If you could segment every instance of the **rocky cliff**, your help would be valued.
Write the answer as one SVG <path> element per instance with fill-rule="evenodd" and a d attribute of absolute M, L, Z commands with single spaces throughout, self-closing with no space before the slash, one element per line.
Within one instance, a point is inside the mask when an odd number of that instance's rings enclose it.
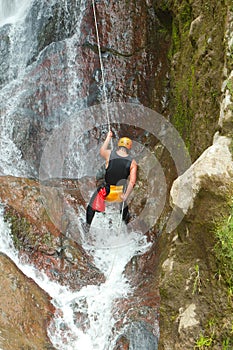
<path fill-rule="evenodd" d="M 0 295 L 1 309 L 0 326 L 1 330 L 0 335 L 0 347 L 6 350 L 27 348 L 30 349 L 54 349 L 51 344 L 47 336 L 46 326 L 47 326 L 54 312 L 54 307 L 49 301 L 49 296 L 36 285 L 33 280 L 26 278 L 23 274 L 14 264 L 11 260 L 2 254 L 1 253 L 0 258 L 1 274 L 0 272 L 1 290 L 1 297 Z"/>
<path fill-rule="evenodd" d="M 175 111 L 173 121 L 185 138 L 195 162 L 184 174 L 176 179 L 171 188 L 171 205 L 179 208 L 186 215 L 180 225 L 171 233 L 164 233 L 159 242 L 160 256 L 159 268 L 161 303 L 161 318 L 160 325 L 161 335 L 159 349 L 231 349 L 233 345 L 232 328 L 232 304 L 231 283 L 225 274 L 221 274 L 224 269 L 216 254 L 216 247 L 219 243 L 216 234 L 216 229 L 229 219 L 233 184 L 232 139 L 233 122 L 232 107 L 232 7 L 230 2 L 210 1 L 174 1 L 172 8 L 175 14 L 173 28 L 173 47 L 171 64 L 172 88 L 171 109 Z M 229 265 L 230 272 L 231 260 L 226 260 Z"/>
<path fill-rule="evenodd" d="M 158 223 L 147 232 L 148 239 L 154 243 L 144 256 L 135 256 L 127 266 L 125 273 L 135 288 L 134 294 L 128 299 L 116 301 L 113 310 L 118 320 L 116 330 L 122 330 L 122 319 L 129 327 L 120 335 L 115 349 L 154 350 L 157 346 L 157 323 L 160 303 L 160 349 L 168 350 L 201 348 L 229 349 L 233 346 L 232 331 L 232 291 L 221 276 L 214 249 L 216 242 L 215 225 L 230 213 L 230 199 L 233 195 L 232 138 L 232 5 L 230 1 L 209 0 L 139 1 L 132 2 L 105 1 L 95 2 L 101 42 L 101 51 L 106 77 L 107 98 L 109 102 L 115 101 L 139 103 L 163 114 L 177 129 L 183 137 L 194 164 L 178 178 L 171 155 L 150 135 L 132 127 L 126 130 L 156 154 L 164 171 L 168 189 L 166 205 Z M 36 179 L 44 147 L 52 132 L 76 111 L 103 102 L 103 89 L 92 7 L 90 2 L 68 1 L 34 2 L 27 16 L 26 28 L 20 27 L 22 41 L 12 44 L 13 32 L 9 23 L 0 28 L 1 44 L 1 93 L 3 145 L 12 142 L 1 165 L 0 197 L 4 205 L 5 220 L 10 225 L 14 243 L 22 260 L 29 261 L 39 270 L 43 270 L 50 279 L 77 290 L 90 283 L 98 285 L 104 281 L 104 276 L 94 265 L 92 259 L 81 247 L 79 232 L 71 219 L 86 205 L 80 191 L 81 182 L 54 179 L 51 202 L 57 226 L 48 214 L 40 192 L 40 184 Z M 1 299 L 4 306 L 0 322 L 2 330 L 0 344 L 5 349 L 17 348 L 13 340 L 20 346 L 35 349 L 53 349 L 44 330 L 53 312 L 48 296 L 18 271 L 9 259 L 1 255 L 1 263 L 7 274 L 0 277 L 7 288 L 7 299 Z M 171 231 L 166 230 L 166 219 L 173 207 L 184 217 L 178 227 Z M 132 206 L 136 214 L 145 205 L 137 195 L 141 187 L 145 193 L 149 180 L 142 177 L 140 166 L 136 202 Z M 91 142 L 100 143 L 102 130 L 97 130 L 93 122 L 93 128 L 84 140 L 91 136 Z M 19 70 L 12 62 L 12 52 L 18 52 Z M 23 301 L 17 305 L 18 314 L 14 316 L 16 294 Z M 31 312 L 38 309 L 43 311 L 35 320 Z M 29 311 L 28 299 L 32 295 L 36 296 Z M 5 176 L 14 173 L 14 167 L 21 176 Z M 25 163 L 17 164 L 18 154 Z M 115 132 L 119 131 L 119 125 L 114 125 Z M 89 179 L 82 179 L 89 187 Z M 51 190 L 45 182 L 45 190 Z M 28 324 L 29 316 L 34 324 Z"/>

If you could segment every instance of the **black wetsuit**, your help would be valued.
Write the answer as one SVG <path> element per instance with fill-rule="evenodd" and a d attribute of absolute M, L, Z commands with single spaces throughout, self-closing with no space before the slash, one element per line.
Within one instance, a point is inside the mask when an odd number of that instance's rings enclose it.
<path fill-rule="evenodd" d="M 132 161 L 132 157 L 128 155 L 124 157 L 118 155 L 114 149 L 110 155 L 108 167 L 106 168 L 105 175 L 105 182 L 104 186 L 108 187 L 111 185 L 116 185 L 118 186 L 123 185 L 126 187 L 127 182 L 126 181 L 130 174 L 130 169 Z M 90 226 L 95 214 L 95 210 L 92 207 L 92 203 L 94 199 L 97 194 L 99 189 L 97 189 L 93 195 L 87 208 L 86 217 L 86 221 Z M 127 224 L 129 220 L 129 215 L 128 206 L 126 202 L 124 202 L 124 205 L 122 217 Z M 122 204 L 121 202 L 120 211 L 122 210 Z"/>
<path fill-rule="evenodd" d="M 106 168 L 105 177 L 105 182 L 110 185 L 121 185 L 126 183 L 126 181 L 130 174 L 130 169 L 132 161 L 132 159 L 129 155 L 126 157 L 119 156 L 116 151 L 112 151 L 110 155 L 108 167 Z"/>

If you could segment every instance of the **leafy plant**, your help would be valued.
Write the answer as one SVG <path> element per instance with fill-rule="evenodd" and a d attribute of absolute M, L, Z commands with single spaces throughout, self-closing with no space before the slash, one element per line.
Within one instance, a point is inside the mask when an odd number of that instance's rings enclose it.
<path fill-rule="evenodd" d="M 201 292 L 201 285 L 200 272 L 199 265 L 197 264 L 195 264 L 195 277 L 194 281 L 192 294 L 199 293 Z"/>
<path fill-rule="evenodd" d="M 196 342 L 196 344 L 194 348 L 194 349 L 198 349 L 203 350 L 211 346 L 213 342 L 213 338 L 211 337 L 205 337 L 202 333 L 199 338 Z"/>
<path fill-rule="evenodd" d="M 227 87 L 231 95 L 233 95 L 233 79 L 231 79 L 233 78 L 229 79 L 227 83 Z"/>
<path fill-rule="evenodd" d="M 222 346 L 223 344 L 222 350 L 230 350 L 230 341 L 228 337 L 227 339 L 223 341 Z"/>

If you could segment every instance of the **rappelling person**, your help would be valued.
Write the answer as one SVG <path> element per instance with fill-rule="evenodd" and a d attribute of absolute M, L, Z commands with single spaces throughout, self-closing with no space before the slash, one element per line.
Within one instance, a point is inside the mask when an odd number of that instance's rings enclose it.
<path fill-rule="evenodd" d="M 111 131 L 109 131 L 105 140 L 100 149 L 100 155 L 106 160 L 105 181 L 101 186 L 99 186 L 91 198 L 86 211 L 86 222 L 84 226 L 85 231 L 88 232 L 96 211 L 97 212 L 105 212 L 105 201 L 110 202 L 120 202 L 120 211 L 123 219 L 126 224 L 130 221 L 130 216 L 127 203 L 126 201 L 133 189 L 136 182 L 137 170 L 137 163 L 129 154 L 129 152 L 132 147 L 132 140 L 127 137 L 120 138 L 118 142 L 118 150 L 112 150 L 108 149 L 109 144 L 113 135 Z"/>

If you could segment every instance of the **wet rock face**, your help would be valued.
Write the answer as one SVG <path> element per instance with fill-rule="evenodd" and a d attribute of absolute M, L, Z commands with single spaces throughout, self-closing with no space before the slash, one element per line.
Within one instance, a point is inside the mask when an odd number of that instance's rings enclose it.
<path fill-rule="evenodd" d="M 4 85 L 7 79 L 7 74 L 9 67 L 8 54 L 9 56 L 9 45 L 8 28 L 6 25 L 4 28 L 0 30 L 0 36 L 1 46 L 0 53 L 1 51 L 0 59 L 1 73 L 0 82 L 0 86 Z"/>
<path fill-rule="evenodd" d="M 54 349 L 49 340 L 46 331 L 46 325 L 48 325 L 54 311 L 54 307 L 50 303 L 50 297 L 31 280 L 24 276 L 18 269 L 11 260 L 2 254 L 0 254 L 0 302 L 1 306 L 0 323 L 1 334 L 0 343 L 1 347 L 5 350 L 22 349 Z"/>
<path fill-rule="evenodd" d="M 68 1 L 53 3 L 34 1 L 25 21 L 24 27 L 14 27 L 6 25 L 0 29 L 0 34 L 2 38 L 0 52 L 3 61 L 1 65 L 2 75 L 2 84 L 11 91 L 10 98 L 6 104 L 3 93 L 2 112 L 8 115 L 10 102 L 11 108 L 9 117 L 13 126 L 13 139 L 25 159 L 37 170 L 44 143 L 53 129 L 62 122 L 81 109 L 104 101 L 102 78 L 99 59 L 92 7 L 90 3 L 86 3 L 81 6 L 81 2 Z M 168 66 L 167 53 L 170 41 L 171 18 L 154 7 L 152 2 L 137 1 L 133 2 L 104 1 L 95 3 L 105 77 L 107 98 L 109 102 L 117 101 L 136 102 L 163 112 L 166 107 L 167 93 Z M 16 54 L 22 51 L 22 57 Z M 107 122 L 103 115 L 103 124 Z M 19 125 L 25 125 L 21 131 Z M 10 34 L 13 29 L 14 37 Z M 11 77 L 16 79 L 10 82 Z M 11 57 L 14 52 L 16 57 Z"/>
<path fill-rule="evenodd" d="M 115 350 L 129 350 L 129 341 L 125 336 L 121 336 L 118 340 L 116 345 L 114 349 Z"/>
<path fill-rule="evenodd" d="M 158 281 L 156 280 L 157 256 L 156 248 L 154 243 L 146 254 L 134 256 L 126 266 L 125 273 L 134 289 L 133 293 L 123 300 L 116 300 L 113 311 L 116 320 L 118 320 L 115 326 L 118 332 L 122 333 L 117 342 L 115 350 L 123 350 L 134 349 L 132 350 L 147 349 L 155 350 L 158 348 L 159 328 L 158 324 L 159 316 L 159 306 L 160 300 L 158 288 Z"/>
<path fill-rule="evenodd" d="M 121 336 L 116 345 L 114 349 L 115 350 L 130 350 L 128 349 L 137 350 L 145 349 L 150 350 L 157 350 L 158 348 L 158 339 L 154 336 L 153 331 L 153 330 L 147 323 L 143 322 L 135 322 L 130 324 L 130 326 L 126 332 L 126 336 Z"/>
<path fill-rule="evenodd" d="M 169 44 L 169 29 L 171 19 L 167 12 L 167 18 L 165 23 L 161 18 L 151 2 L 144 2 L 140 1 L 132 2 L 123 2 L 114 1 L 103 3 L 104 2 L 97 3 L 96 9 L 101 46 L 104 69 L 106 70 L 107 80 L 107 92 L 110 101 L 126 101 L 139 102 L 146 106 L 158 108 L 162 112 L 162 96 L 166 94 L 165 89 L 161 86 L 162 80 L 164 83 L 166 73 L 168 68 L 168 62 L 166 56 Z M 87 37 L 87 44 L 96 49 L 96 43 L 94 29 Z M 162 29 L 164 30 L 164 35 L 161 35 Z"/>
<path fill-rule="evenodd" d="M 78 188 L 78 181 L 66 180 L 52 180 L 44 182 L 42 186 L 48 192 L 52 187 L 56 189 L 52 194 L 51 200 L 57 216 L 62 219 L 61 225 L 55 226 L 54 221 L 54 214 L 46 210 L 45 199 L 37 181 L 33 180 L 8 176 L 9 177 L 1 177 L 0 186 L 1 201 L 5 204 L 5 218 L 10 225 L 14 244 L 19 251 L 21 262 L 30 263 L 40 270 L 44 271 L 50 279 L 68 287 L 76 291 L 89 284 L 100 284 L 104 282 L 104 277 L 93 264 L 91 257 L 87 255 L 79 243 L 78 226 L 74 225 L 74 215 L 78 215 L 80 208 L 84 204 Z M 135 290 L 133 294 L 128 298 L 116 300 L 113 311 L 117 321 L 116 325 L 117 333 L 122 334 L 116 345 L 118 350 L 131 348 L 136 350 L 144 348 L 153 350 L 157 349 L 158 334 L 154 334 L 158 327 L 158 313 L 159 299 L 157 285 L 154 275 L 156 267 L 156 254 L 153 248 L 144 255 L 135 256 L 128 265 L 125 272 Z M 84 329 L 88 326 L 88 317 L 78 309 L 75 313 L 75 323 Z M 59 198 L 62 199 L 63 206 L 59 207 Z M 12 303 L 12 298 L 8 293 L 9 303 Z M 27 329 L 22 332 L 27 334 Z M 9 258 L 7 263 L 11 265 Z M 59 192 L 58 188 L 64 190 Z M 70 213 L 72 207 L 72 216 Z M 63 215 L 60 214 L 63 209 Z"/>
<path fill-rule="evenodd" d="M 148 350 L 157 350 L 158 346 L 158 342 L 157 338 L 153 335 L 153 328 L 150 328 L 147 323 L 143 322 L 134 322 L 136 323 L 132 323 L 129 331 L 130 337 L 130 341 L 131 347 L 135 350 L 139 350 L 143 348 L 147 349 Z"/>
<path fill-rule="evenodd" d="M 218 124 L 219 102 L 224 61 L 224 50 L 223 43 L 226 8 L 221 1 L 169 1 L 143 1 L 126 2 L 110 1 L 96 2 L 97 18 L 100 35 L 102 56 L 105 72 L 107 95 L 109 101 L 139 102 L 162 113 L 167 109 L 167 84 L 171 72 L 170 109 L 172 120 L 187 142 L 194 160 L 210 144 L 217 127 L 232 136 L 232 118 Z M 80 10 L 80 2 L 69 0 L 60 3 L 34 1 L 26 22 L 33 25 L 29 31 L 25 26 L 19 45 L 26 43 L 21 70 L 10 65 L 9 52 L 20 52 L 19 47 L 10 42 L 10 24 L 0 29 L 1 43 L 1 83 L 5 88 L 0 100 L 3 115 L 7 115 L 7 120 L 10 127 L 9 133 L 25 159 L 34 168 L 31 174 L 36 175 L 45 142 L 58 125 L 81 109 L 103 101 L 103 90 L 93 14 L 91 3 L 85 4 L 83 14 Z M 154 259 L 154 252 L 143 257 L 134 257 L 125 270 L 135 288 L 135 292 L 131 299 L 116 302 L 114 307 L 119 320 L 117 327 L 122 330 L 122 322 L 127 312 L 127 331 L 120 337 L 115 350 L 137 349 L 152 349 L 157 347 L 157 334 L 153 333 L 159 299 L 157 291 L 156 270 L 160 272 L 161 314 L 161 331 L 160 346 L 162 350 L 193 349 L 196 340 L 211 315 L 217 315 L 224 325 L 223 313 L 231 317 L 224 298 L 226 294 L 220 289 L 213 272 L 218 267 L 211 255 L 213 245 L 212 222 L 216 215 L 225 214 L 226 202 L 220 188 L 233 184 L 230 180 L 223 183 L 221 175 L 203 179 L 194 199 L 193 208 L 186 212 L 187 216 L 175 232 L 163 234 L 159 242 L 160 266 Z M 73 206 L 75 215 L 83 204 L 78 192 L 72 197 L 68 191 L 64 198 L 67 202 L 59 200 L 60 193 L 55 191 L 51 194 L 51 201 L 55 198 L 58 205 L 49 219 L 41 200 L 37 182 L 29 180 L 10 178 L 1 178 L 1 198 L 6 204 L 6 218 L 11 222 L 16 245 L 20 252 L 21 258 L 31 262 L 40 269 L 44 269 L 50 278 L 77 289 L 89 283 L 101 283 L 104 277 L 95 268 L 79 244 L 79 235 L 75 236 L 76 228 L 69 220 L 61 220 L 64 209 L 68 212 Z M 172 48 L 169 52 L 172 62 L 172 70 L 168 71 L 167 54 L 170 43 L 171 23 L 171 12 L 173 19 Z M 64 226 L 68 236 L 61 235 Z M 77 323 L 84 316 L 77 314 Z M 18 61 L 23 58 L 16 55 Z"/>
<path fill-rule="evenodd" d="M 29 262 L 40 270 L 42 270 L 48 275 L 51 280 L 57 281 L 63 285 L 68 285 L 71 289 L 78 290 L 84 286 L 90 284 L 103 282 L 104 277 L 93 264 L 90 258 L 82 248 L 80 244 L 80 233 L 76 227 L 68 233 L 67 228 L 68 223 L 63 211 L 64 207 L 55 206 L 58 203 L 63 203 L 67 198 L 67 204 L 72 199 L 72 204 L 73 208 L 79 207 L 82 202 L 79 198 L 80 195 L 78 190 L 74 191 L 77 184 L 73 184 L 73 191 L 71 191 L 73 197 L 69 194 L 60 197 L 60 193 L 56 190 L 56 196 L 52 196 L 53 203 L 60 225 L 55 225 L 46 209 L 45 200 L 40 190 L 38 182 L 28 179 L 9 177 L 1 177 L 0 186 L 0 195 L 2 203 L 7 203 L 5 207 L 5 217 L 11 226 L 12 236 L 14 244 L 19 251 L 22 261 Z"/>
<path fill-rule="evenodd" d="M 120 337 L 114 349 L 115 350 L 130 350 L 128 349 L 137 350 L 145 349 L 150 350 L 157 350 L 158 348 L 158 340 L 154 334 L 153 333 L 153 329 L 145 322 L 133 322 L 127 330 L 125 335 Z"/>

